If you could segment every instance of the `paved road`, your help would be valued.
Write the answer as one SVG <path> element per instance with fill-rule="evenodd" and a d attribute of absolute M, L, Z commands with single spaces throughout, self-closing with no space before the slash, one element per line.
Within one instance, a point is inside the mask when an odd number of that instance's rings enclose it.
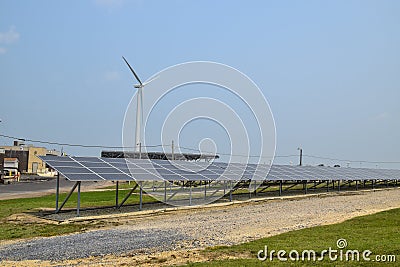
<path fill-rule="evenodd" d="M 43 195 L 51 193 L 55 193 L 56 183 L 56 178 L 46 178 L 38 176 L 22 176 L 20 183 L 6 184 L 0 184 L 0 200 L 6 199 L 10 199 L 26 197 L 31 197 Z M 60 178 L 60 192 L 65 192 L 70 190 L 75 183 L 69 181 L 64 178 Z M 86 182 L 82 184 L 82 190 L 85 190 L 85 188 L 91 188 L 104 185 L 104 183 Z"/>

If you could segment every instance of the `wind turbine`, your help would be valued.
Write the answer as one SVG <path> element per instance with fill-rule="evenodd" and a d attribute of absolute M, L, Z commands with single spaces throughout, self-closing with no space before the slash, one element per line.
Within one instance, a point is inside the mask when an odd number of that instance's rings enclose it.
<path fill-rule="evenodd" d="M 143 110 L 142 101 L 143 103 L 142 91 L 145 85 L 146 85 L 155 79 L 159 77 L 157 76 L 147 82 L 143 83 L 142 83 L 140 79 L 128 62 L 125 58 L 126 57 L 122 57 L 125 62 L 128 66 L 134 76 L 139 83 L 140 84 L 135 84 L 133 87 L 138 89 L 137 96 L 137 101 L 136 120 L 135 141 L 135 152 L 140 152 L 141 136 L 142 122 L 143 114 Z"/>

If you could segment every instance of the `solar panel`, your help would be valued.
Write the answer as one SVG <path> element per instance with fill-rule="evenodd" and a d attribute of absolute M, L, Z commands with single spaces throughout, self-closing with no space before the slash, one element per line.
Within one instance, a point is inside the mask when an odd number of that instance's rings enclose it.
<path fill-rule="evenodd" d="M 302 180 L 304 181 L 311 180 L 396 180 L 400 179 L 400 170 L 388 169 L 346 168 L 336 167 L 273 165 L 263 165 L 236 163 L 217 163 L 157 160 L 120 158 L 76 157 L 40 156 L 42 160 L 69 180 L 74 181 L 100 181 L 104 180 L 117 181 L 211 181 L 219 180 L 228 181 L 251 180 L 249 179 L 264 180 L 268 170 L 267 180 Z"/>

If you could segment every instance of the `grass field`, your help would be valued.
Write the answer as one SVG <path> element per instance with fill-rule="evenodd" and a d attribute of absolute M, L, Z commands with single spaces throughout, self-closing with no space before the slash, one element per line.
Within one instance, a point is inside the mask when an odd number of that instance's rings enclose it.
<path fill-rule="evenodd" d="M 400 228 L 400 208 L 366 216 L 354 218 L 339 224 L 315 227 L 286 233 L 235 246 L 211 248 L 203 251 L 205 257 L 212 260 L 204 263 L 188 263 L 187 266 L 258 266 L 262 265 L 269 266 L 380 266 L 400 266 Z M 346 239 L 348 245 L 343 250 L 343 260 L 331 261 L 326 253 L 322 261 L 315 262 L 311 260 L 299 261 L 293 261 L 288 258 L 288 253 L 292 250 L 299 251 L 301 259 L 301 252 L 305 250 L 312 250 L 316 251 L 316 258 L 321 257 L 321 252 L 330 248 L 338 250 L 336 242 L 341 238 Z M 360 261 L 345 261 L 345 254 L 347 250 L 356 250 L 360 251 Z M 280 261 L 275 252 L 271 262 L 269 256 L 270 250 L 285 250 L 288 261 Z M 257 259 L 257 254 L 260 250 L 264 250 L 266 245 L 268 248 L 268 258 L 263 262 Z M 373 253 L 369 255 L 370 261 L 363 261 L 361 253 L 365 250 L 369 250 Z M 386 257 L 386 262 L 378 262 L 376 258 L 377 255 Z M 228 257 L 238 257 L 238 259 L 218 260 L 218 258 L 226 258 Z M 388 262 L 392 256 L 390 255 L 395 255 L 396 262 Z M 263 252 L 260 256 L 264 256 Z"/>

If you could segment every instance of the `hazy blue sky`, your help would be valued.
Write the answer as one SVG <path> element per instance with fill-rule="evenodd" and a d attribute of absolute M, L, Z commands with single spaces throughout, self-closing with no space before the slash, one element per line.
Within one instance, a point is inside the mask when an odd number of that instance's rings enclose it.
<path fill-rule="evenodd" d="M 0 120 L 0 133 L 34 139 L 71 143 L 121 146 L 122 124 L 126 108 L 135 91 L 132 87 L 133 79 L 121 57 L 125 55 L 144 81 L 158 71 L 175 64 L 195 60 L 208 60 L 227 64 L 247 74 L 261 89 L 268 100 L 275 118 L 277 134 L 277 155 L 298 154 L 297 147 L 302 146 L 305 154 L 353 160 L 382 161 L 400 161 L 400 15 L 400 1 L 171 1 L 134 1 L 112 0 L 84 1 L 11 1 L 1 0 L 0 5 Z M 64 147 L 67 152 L 79 155 L 99 155 L 99 149 L 90 150 Z M 322 159 L 305 158 L 305 163 L 314 164 L 328 162 Z M 297 162 L 297 157 L 277 159 L 279 163 Z M 0 138 L 0 145 L 9 144 L 12 140 Z"/>

